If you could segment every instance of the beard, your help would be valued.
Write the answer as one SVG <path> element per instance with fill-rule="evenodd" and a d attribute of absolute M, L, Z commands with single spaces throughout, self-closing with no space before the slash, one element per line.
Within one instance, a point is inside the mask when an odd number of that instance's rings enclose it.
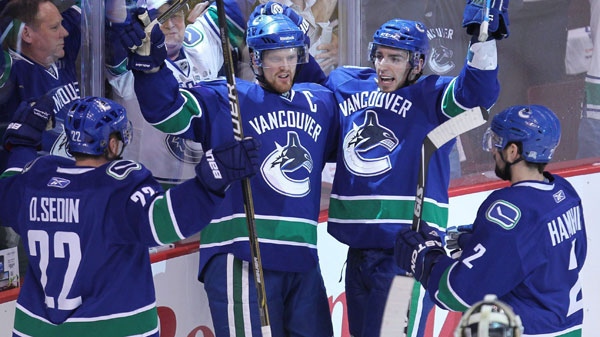
<path fill-rule="evenodd" d="M 495 167 L 495 173 L 497 177 L 505 181 L 510 181 L 511 179 L 510 165 L 505 165 L 504 169 L 499 168 L 499 167 L 497 164 Z"/>

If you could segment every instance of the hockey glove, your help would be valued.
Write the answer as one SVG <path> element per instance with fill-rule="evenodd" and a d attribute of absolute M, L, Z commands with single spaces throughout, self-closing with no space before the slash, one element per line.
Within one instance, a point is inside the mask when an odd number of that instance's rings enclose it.
<path fill-rule="evenodd" d="M 488 36 L 487 40 L 495 39 L 499 40 L 509 36 L 509 19 L 508 12 L 509 0 L 490 0 Z M 481 25 L 484 21 L 486 10 L 486 4 L 487 0 L 467 0 L 467 2 L 463 17 L 462 26 L 467 28 L 467 34 L 472 35 L 475 37 L 479 36 L 480 28 Z"/>
<path fill-rule="evenodd" d="M 53 128 L 55 124 L 54 115 L 54 102 L 51 96 L 43 96 L 36 101 L 22 102 L 16 111 L 10 124 L 9 124 L 5 133 L 3 142 L 5 149 L 9 151 L 15 146 L 21 146 L 37 148 L 41 145 L 42 133 L 46 130 Z"/>
<path fill-rule="evenodd" d="M 259 141 L 253 138 L 245 138 L 245 140 L 232 142 L 207 151 L 196 168 L 197 179 L 206 187 L 213 192 L 222 196 L 233 182 L 253 175 L 258 171 L 259 161 L 259 150 L 260 145 Z"/>
<path fill-rule="evenodd" d="M 446 247 L 450 252 L 451 257 L 455 258 L 459 258 L 462 252 L 462 247 L 464 243 L 468 241 L 471 235 L 473 228 L 473 224 L 468 224 L 466 225 L 454 226 L 448 227 L 446 231 L 445 242 Z"/>
<path fill-rule="evenodd" d="M 442 246 L 442 242 L 440 238 L 436 236 L 430 235 L 420 231 L 415 231 L 409 228 L 403 228 L 397 235 L 395 246 L 395 256 L 396 262 L 401 268 L 410 272 L 416 280 L 420 282 L 425 288 L 433 266 L 441 256 L 446 255 Z"/>
<path fill-rule="evenodd" d="M 129 65 L 131 69 L 147 72 L 155 72 L 159 70 L 167 57 L 167 51 L 165 43 L 165 37 L 158 24 L 154 25 L 148 38 L 143 40 L 142 45 L 136 49 L 136 51 L 131 55 Z"/>
<path fill-rule="evenodd" d="M 133 51 L 140 47 L 146 37 L 145 26 L 137 17 L 147 11 L 142 8 L 136 8 L 132 11 L 127 13 L 127 17 L 124 22 L 120 23 L 111 22 L 108 24 L 114 37 L 118 35 L 118 40 L 124 48 Z"/>
<path fill-rule="evenodd" d="M 310 39 L 308 36 L 309 29 L 311 24 L 306 20 L 294 10 L 288 6 L 272 1 L 268 2 L 257 6 L 250 15 L 249 21 L 252 21 L 256 16 L 261 15 L 268 15 L 279 14 L 281 13 L 285 15 L 300 28 L 306 37 L 306 41 L 308 46 L 310 46 Z"/>
<path fill-rule="evenodd" d="M 468 224 L 464 225 L 447 227 L 445 240 L 446 242 L 446 248 L 449 250 L 463 249 L 462 248 L 463 243 L 467 241 L 471 235 L 473 228 L 473 224 Z"/>

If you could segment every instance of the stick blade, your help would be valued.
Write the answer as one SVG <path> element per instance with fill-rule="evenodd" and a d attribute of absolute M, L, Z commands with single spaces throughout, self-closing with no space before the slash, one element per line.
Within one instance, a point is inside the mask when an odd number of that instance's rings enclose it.
<path fill-rule="evenodd" d="M 402 276 L 396 276 L 392 282 L 384 310 L 380 335 L 380 337 L 395 337 L 404 336 L 408 317 L 407 315 L 411 299 L 412 292 L 415 282 L 412 277 Z"/>
<path fill-rule="evenodd" d="M 430 132 L 426 137 L 435 145 L 436 149 L 442 146 L 446 143 L 460 135 L 486 123 L 489 117 L 488 111 L 482 107 L 474 107 L 476 108 L 469 109 L 441 124 Z"/>

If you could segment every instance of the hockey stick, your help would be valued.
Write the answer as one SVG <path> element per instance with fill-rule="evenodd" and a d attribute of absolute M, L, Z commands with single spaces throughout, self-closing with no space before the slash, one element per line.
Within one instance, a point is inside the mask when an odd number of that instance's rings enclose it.
<path fill-rule="evenodd" d="M 138 19 L 143 23 L 146 34 L 146 38 L 144 40 L 148 39 L 154 26 L 157 24 L 161 25 L 171 18 L 171 17 L 184 8 L 190 0 L 175 0 L 165 11 L 153 20 L 150 20 L 150 17 L 147 11 L 142 14 L 138 15 Z M 205 0 L 199 2 L 209 2 L 209 5 L 216 0 Z M 140 47 L 135 46 L 129 49 L 133 51 L 137 51 L 135 50 Z"/>
<path fill-rule="evenodd" d="M 271 332 L 268 311 L 262 264 L 258 239 L 256 229 L 253 200 L 251 192 L 250 180 L 247 178 L 242 181 L 244 202 L 249 238 L 251 258 L 251 263 L 257 294 L 261 324 L 262 337 L 271 337 Z M 224 59 L 224 64 L 226 75 L 228 91 L 228 97 L 230 105 L 234 136 L 238 140 L 244 139 L 241 116 L 236 86 L 234 66 L 228 35 L 226 14 L 224 4 L 224 0 L 217 0 L 217 4 L 218 22 Z"/>
<path fill-rule="evenodd" d="M 480 30 L 478 39 L 481 43 L 487 40 L 488 36 L 489 23 L 490 19 L 489 16 L 491 4 L 491 0 L 486 0 L 486 7 L 484 13 L 483 21 L 480 26 Z"/>
<path fill-rule="evenodd" d="M 431 156 L 441 147 L 448 142 L 461 134 L 465 133 L 485 123 L 488 118 L 488 113 L 486 109 L 482 107 L 476 107 L 465 111 L 441 124 L 428 133 L 422 145 L 421 152 L 421 157 L 418 182 L 417 184 L 413 217 L 411 228 L 418 232 L 421 220 L 424 203 L 424 197 Z M 408 320 L 408 311 L 412 296 L 411 295 L 415 282 L 412 277 L 400 276 L 396 276 L 393 280 L 390 289 L 383 316 L 380 337 L 402 336 L 405 332 L 407 321 L 402 320 L 402 316 Z"/>

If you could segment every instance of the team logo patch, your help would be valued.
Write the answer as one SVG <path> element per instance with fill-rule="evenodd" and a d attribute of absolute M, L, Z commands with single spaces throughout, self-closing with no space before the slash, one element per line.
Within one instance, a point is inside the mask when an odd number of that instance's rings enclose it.
<path fill-rule="evenodd" d="M 70 184 L 70 180 L 58 177 L 52 177 L 48 183 L 47 186 L 49 187 L 64 188 Z"/>
<path fill-rule="evenodd" d="M 112 163 L 107 169 L 107 174 L 119 180 L 123 180 L 127 175 L 133 171 L 140 170 L 142 168 L 140 164 L 136 162 L 127 160 L 120 160 Z"/>
<path fill-rule="evenodd" d="M 509 230 L 516 226 L 521 217 L 521 213 L 520 209 L 516 206 L 506 201 L 502 200 L 497 200 L 489 207 L 486 213 L 486 218 L 490 221 L 497 224 L 503 228 Z"/>
<path fill-rule="evenodd" d="M 177 136 L 169 135 L 165 139 L 165 144 L 170 153 L 178 160 L 185 163 L 198 164 L 203 155 L 203 150 L 201 144 Z"/>
<path fill-rule="evenodd" d="M 191 25 L 186 27 L 186 29 L 184 33 L 184 38 L 183 45 L 187 47 L 192 47 L 196 46 L 201 43 L 204 39 L 205 38 L 204 33 L 193 26 L 192 27 Z"/>
<path fill-rule="evenodd" d="M 309 176 L 313 169 L 314 164 L 311 156 L 307 149 L 301 145 L 300 139 L 297 133 L 290 131 L 287 135 L 287 144 L 282 146 L 275 142 L 276 149 L 269 154 L 263 162 L 261 166 L 261 172 L 265 181 L 269 184 L 269 186 L 282 195 L 293 197 L 302 197 L 307 195 L 310 191 L 310 180 Z"/>
<path fill-rule="evenodd" d="M 353 125 L 353 129 L 345 135 L 343 144 L 344 162 L 349 171 L 358 176 L 375 176 L 381 174 L 390 170 L 392 166 L 389 154 L 397 147 L 399 143 L 398 139 L 392 131 L 379 123 L 378 116 L 374 110 L 367 110 L 363 124 L 361 126 Z"/>

